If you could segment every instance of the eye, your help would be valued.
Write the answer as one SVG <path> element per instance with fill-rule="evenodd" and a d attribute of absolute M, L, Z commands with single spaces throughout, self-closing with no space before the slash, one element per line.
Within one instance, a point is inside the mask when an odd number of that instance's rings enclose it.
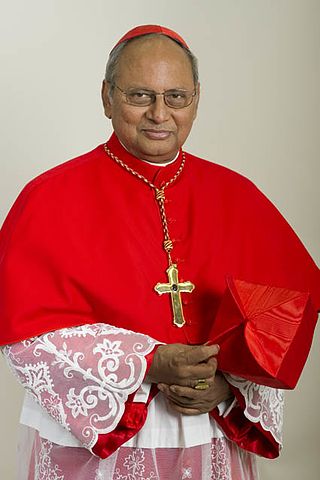
<path fill-rule="evenodd" d="M 152 97 L 152 93 L 142 90 L 132 90 L 127 92 L 127 97 L 129 101 L 130 102 L 136 104 L 141 104 L 149 102 Z"/>
<path fill-rule="evenodd" d="M 190 100 L 190 91 L 189 93 L 185 91 L 174 90 L 172 91 L 167 91 L 165 94 L 165 100 L 167 105 L 174 108 L 182 108 L 186 106 L 191 103 Z"/>
<path fill-rule="evenodd" d="M 177 91 L 175 92 L 167 92 L 166 94 L 167 98 L 169 98 L 173 100 L 184 100 L 186 98 L 186 94 L 185 92 Z"/>
<path fill-rule="evenodd" d="M 149 94 L 145 92 L 141 91 L 133 91 L 135 92 L 130 92 L 130 96 L 137 98 L 144 98 L 149 96 Z"/>

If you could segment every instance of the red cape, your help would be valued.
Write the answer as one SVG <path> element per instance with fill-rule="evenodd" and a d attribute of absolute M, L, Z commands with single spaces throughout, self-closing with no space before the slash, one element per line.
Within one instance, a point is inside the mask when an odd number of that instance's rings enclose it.
<path fill-rule="evenodd" d="M 186 154 L 186 166 L 176 183 L 168 188 L 166 206 L 171 236 L 174 241 L 173 260 L 178 264 L 181 281 L 190 280 L 196 285 L 195 292 L 182 294 L 185 316 L 188 323 L 181 329 L 173 326 L 169 295 L 158 296 L 153 289 L 157 282 L 166 282 L 167 259 L 162 249 L 163 236 L 159 214 L 153 191 L 146 185 L 123 169 L 107 156 L 102 145 L 90 152 L 44 173 L 27 185 L 12 208 L 2 228 L 0 238 L 0 344 L 11 343 L 52 330 L 87 323 L 104 322 L 148 334 L 163 342 L 201 343 L 208 340 L 213 321 L 224 291 L 226 276 L 243 279 L 249 282 L 308 292 L 316 310 L 320 305 L 320 285 L 319 270 L 293 231 L 277 210 L 249 180 L 223 167 Z M 181 153 L 174 163 L 164 168 L 150 165 L 137 159 L 124 150 L 114 134 L 109 141 L 109 148 L 127 163 L 158 185 L 172 177 L 181 162 Z"/>

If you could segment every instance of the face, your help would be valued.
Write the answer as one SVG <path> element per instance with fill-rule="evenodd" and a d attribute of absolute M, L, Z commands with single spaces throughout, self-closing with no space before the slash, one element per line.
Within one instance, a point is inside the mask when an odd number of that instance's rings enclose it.
<path fill-rule="evenodd" d="M 134 106 L 127 103 L 125 95 L 115 87 L 111 100 L 109 96 L 109 84 L 104 82 L 102 95 L 106 117 L 111 118 L 115 133 L 127 150 L 140 159 L 160 163 L 173 159 L 187 138 L 196 115 L 199 95 L 199 88 L 197 84 L 197 94 L 189 106 L 181 109 L 170 108 L 165 104 L 163 96 L 157 96 L 155 102 L 149 106 Z M 161 93 L 167 90 L 177 89 L 191 91 L 195 89 L 190 61 L 186 54 L 180 46 L 165 36 L 158 36 L 149 38 L 141 38 L 134 40 L 125 47 L 119 60 L 116 78 L 117 85 L 125 91 L 131 88 L 139 88 Z"/>

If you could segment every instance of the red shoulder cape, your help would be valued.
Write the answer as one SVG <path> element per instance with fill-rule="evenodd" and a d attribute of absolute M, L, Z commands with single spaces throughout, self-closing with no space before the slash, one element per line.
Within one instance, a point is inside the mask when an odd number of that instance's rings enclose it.
<path fill-rule="evenodd" d="M 166 280 L 167 259 L 162 249 L 163 234 L 154 192 L 146 185 L 123 169 L 107 156 L 102 145 L 95 150 L 48 171 L 29 183 L 18 197 L 0 232 L 0 344 L 11 343 L 55 329 L 87 323 L 104 322 L 148 334 L 163 342 L 201 343 L 208 340 L 211 327 L 225 288 L 227 276 L 255 283 L 310 293 L 312 303 L 317 310 L 320 305 L 320 287 L 319 270 L 298 238 L 279 212 L 252 183 L 240 175 L 223 167 L 187 154 L 185 168 L 176 182 L 168 188 L 166 208 L 171 236 L 174 242 L 173 261 L 178 264 L 181 281 L 190 280 L 196 285 L 195 292 L 182 294 L 187 325 L 180 329 L 173 326 L 169 295 L 158 296 L 153 289 L 157 282 Z M 181 153 L 175 163 L 162 167 L 150 165 L 130 155 L 113 135 L 108 143 L 111 150 L 129 165 L 159 185 L 174 175 L 181 162 Z"/>

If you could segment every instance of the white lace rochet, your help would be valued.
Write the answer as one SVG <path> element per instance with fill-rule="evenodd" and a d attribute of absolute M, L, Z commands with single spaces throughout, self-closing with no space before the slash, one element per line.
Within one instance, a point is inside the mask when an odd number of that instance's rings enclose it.
<path fill-rule="evenodd" d="M 137 435 L 106 460 L 100 460 L 90 453 L 100 433 L 108 433 L 115 429 L 122 416 L 129 395 L 136 392 L 137 401 L 147 400 L 150 385 L 143 384 L 147 363 L 145 357 L 153 350 L 157 342 L 149 336 L 103 324 L 95 324 L 63 329 L 5 347 L 4 353 L 12 370 L 28 393 L 29 399 L 25 404 L 22 422 L 31 427 L 34 433 L 34 469 L 38 472 L 35 480 L 69 480 L 70 462 L 65 462 L 63 452 L 64 446 L 74 447 L 74 456 L 80 455 L 76 474 L 74 461 L 70 480 L 76 476 L 78 480 L 92 478 L 92 467 L 96 473 L 94 479 L 135 480 L 163 479 L 170 460 L 181 469 L 177 479 L 183 478 L 232 480 L 232 472 L 243 470 L 238 480 L 257 480 L 254 457 L 240 449 L 226 438 L 215 422 L 207 414 L 196 416 L 186 416 L 175 413 L 169 409 L 161 392 L 150 404 L 146 424 Z M 227 380 L 238 389 L 244 397 L 246 406 L 244 414 L 251 422 L 260 423 L 263 428 L 271 433 L 277 442 L 281 443 L 283 392 L 262 386 L 228 375 Z M 41 462 L 51 468 L 51 477 L 42 475 Z M 80 467 L 80 460 L 88 456 L 85 462 L 86 468 Z M 207 454 L 212 463 L 205 461 Z M 89 451 L 85 455 L 83 447 Z M 53 463 L 58 457 L 59 463 Z M 19 480 L 24 478 L 22 473 Z"/>

